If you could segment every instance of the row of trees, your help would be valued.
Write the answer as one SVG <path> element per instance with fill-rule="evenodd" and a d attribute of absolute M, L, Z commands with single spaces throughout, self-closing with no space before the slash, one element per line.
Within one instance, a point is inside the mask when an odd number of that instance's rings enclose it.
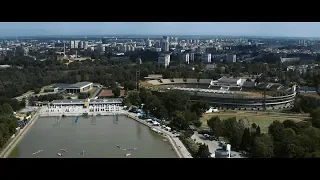
<path fill-rule="evenodd" d="M 127 106 L 133 105 L 140 106 L 140 104 L 144 104 L 143 108 L 145 112 L 146 112 L 160 119 L 164 119 L 163 118 L 171 120 L 171 125 L 177 129 L 184 130 L 188 129 L 191 123 L 197 127 L 201 127 L 201 123 L 199 119 L 204 112 L 209 108 L 208 102 L 203 101 L 199 101 L 191 102 L 188 93 L 184 91 L 174 90 L 169 91 L 160 98 L 154 94 L 150 91 L 144 88 L 140 88 L 140 92 L 134 91 L 128 92 L 128 98 L 124 98 L 124 104 Z"/>
<path fill-rule="evenodd" d="M 236 118 L 229 118 L 225 120 L 220 120 L 219 117 L 213 117 L 207 122 L 213 134 L 217 136 L 227 137 L 233 147 L 238 150 L 242 150 L 247 152 L 250 157 L 261 157 L 268 158 L 272 157 L 281 158 L 309 158 L 320 157 L 320 107 L 311 113 L 312 118 L 308 121 L 295 122 L 290 120 L 286 120 L 281 123 L 280 121 L 274 121 L 268 128 L 268 134 L 261 134 L 260 128 L 253 123 L 250 128 L 245 120 L 236 121 Z"/>
<path fill-rule="evenodd" d="M 207 121 L 207 123 L 213 135 L 217 137 L 222 137 L 220 136 L 227 138 L 234 149 L 239 150 L 243 150 L 249 153 L 251 150 L 253 144 L 256 137 L 261 135 L 261 132 L 260 127 L 253 123 L 250 127 L 249 121 L 245 119 L 236 120 L 236 117 L 229 118 L 224 120 L 222 120 L 217 116 L 213 117 Z"/>
<path fill-rule="evenodd" d="M 297 95 L 295 101 L 294 106 L 291 110 L 291 111 L 299 113 L 310 113 L 316 109 L 316 107 L 319 107 L 320 105 L 320 99 L 318 97 L 306 96 L 301 95 Z"/>
<path fill-rule="evenodd" d="M 4 146 L 8 141 L 12 135 L 16 132 L 16 129 L 18 125 L 18 123 L 16 119 L 12 114 L 13 114 L 13 108 L 7 103 L 2 103 L 4 104 L 0 104 L 0 149 L 4 147 Z"/>

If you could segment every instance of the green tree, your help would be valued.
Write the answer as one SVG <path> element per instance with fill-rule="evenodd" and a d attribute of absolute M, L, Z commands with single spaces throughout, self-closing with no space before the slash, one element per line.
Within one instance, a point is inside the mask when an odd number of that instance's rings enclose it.
<path fill-rule="evenodd" d="M 221 119 L 217 116 L 210 118 L 207 122 L 207 124 L 211 130 L 213 134 L 217 137 L 221 136 L 223 133 L 223 131 Z"/>
<path fill-rule="evenodd" d="M 239 147 L 241 150 L 249 150 L 250 147 L 251 149 L 251 134 L 249 128 L 246 128 L 244 131 L 242 138 L 241 143 Z"/>
<path fill-rule="evenodd" d="M 39 94 L 41 90 L 41 88 L 34 88 L 34 92 L 35 94 Z"/>
<path fill-rule="evenodd" d="M 199 147 L 198 151 L 195 156 L 198 158 L 209 158 L 211 154 L 207 145 L 203 144 L 202 144 L 200 145 L 199 146 Z"/>
<path fill-rule="evenodd" d="M 256 137 L 253 145 L 252 156 L 255 157 L 264 158 L 268 158 L 273 157 L 273 141 L 271 136 L 267 134 L 263 134 L 262 136 Z"/>
<path fill-rule="evenodd" d="M 320 107 L 311 112 L 311 114 L 310 114 L 312 118 L 311 121 L 313 126 L 319 128 L 320 128 Z"/>
<path fill-rule="evenodd" d="M 151 113 L 154 116 L 158 118 L 161 118 L 166 117 L 167 113 L 167 112 L 161 101 L 160 101 L 156 95 L 150 95 L 152 96 L 148 96 L 145 102 L 146 102 L 144 106 L 144 110 Z"/>
<path fill-rule="evenodd" d="M 296 151 L 298 150 L 296 144 L 296 134 L 294 130 L 290 128 L 285 128 L 287 129 L 283 129 L 280 133 L 279 139 L 276 140 L 278 141 L 274 141 L 274 153 L 275 157 L 288 158 L 297 158 L 297 153 Z"/>
<path fill-rule="evenodd" d="M 131 103 L 129 98 L 127 97 L 126 96 L 123 100 L 122 104 L 123 104 L 124 106 L 131 107 L 132 104 Z"/>
<path fill-rule="evenodd" d="M 279 141 L 281 138 L 282 132 L 284 129 L 284 125 L 279 121 L 273 121 L 273 123 L 269 125 L 268 129 L 268 133 L 273 136 L 274 141 Z"/>
<path fill-rule="evenodd" d="M 118 87 L 116 87 L 112 89 L 112 93 L 114 94 L 114 97 L 119 97 L 120 95 L 120 90 L 122 90 Z"/>
<path fill-rule="evenodd" d="M 182 112 L 177 112 L 173 118 L 171 122 L 171 124 L 175 127 L 180 128 L 178 129 L 184 130 L 188 129 L 188 128 L 190 124 L 191 123 L 187 121 L 185 117 L 184 117 Z"/>
<path fill-rule="evenodd" d="M 4 103 L 1 107 L 2 110 L 0 111 L 4 114 L 12 114 L 13 113 L 13 109 L 12 108 L 8 103 Z"/>
<path fill-rule="evenodd" d="M 260 126 L 258 126 L 255 133 L 257 135 L 255 136 L 260 136 L 261 135 L 261 131 Z"/>
<path fill-rule="evenodd" d="M 141 89 L 140 87 L 140 91 L 139 95 L 142 103 L 146 103 L 147 98 L 150 96 L 152 96 L 152 93 L 148 90 L 147 89 L 142 87 Z"/>
<path fill-rule="evenodd" d="M 171 90 L 167 92 L 164 98 L 164 104 L 167 110 L 168 108 L 169 112 L 169 115 L 172 116 L 175 111 L 184 111 L 188 109 L 189 101 L 189 95 L 187 92 L 178 90 Z"/>
<path fill-rule="evenodd" d="M 183 114 L 187 121 L 193 123 L 193 125 L 197 126 L 195 127 L 200 127 L 201 125 L 201 123 L 199 119 L 199 115 L 198 117 L 197 114 L 194 112 L 188 111 L 184 111 Z"/>
<path fill-rule="evenodd" d="M 141 104 L 141 100 L 139 94 L 139 92 L 135 91 L 131 91 L 127 94 L 129 94 L 128 97 L 130 101 L 133 105 L 138 106 Z"/>
<path fill-rule="evenodd" d="M 191 107 L 191 111 L 196 113 L 198 117 L 199 116 L 203 116 L 201 115 L 206 112 L 210 107 L 208 102 L 206 101 L 205 101 L 199 100 L 201 101 L 197 101 L 193 103 L 192 103 Z"/>

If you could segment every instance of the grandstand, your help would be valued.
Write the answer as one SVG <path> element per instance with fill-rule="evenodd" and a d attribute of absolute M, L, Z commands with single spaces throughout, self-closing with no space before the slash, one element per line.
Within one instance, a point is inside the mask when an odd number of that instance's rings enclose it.
<path fill-rule="evenodd" d="M 261 110 L 265 107 L 268 109 L 276 109 L 291 108 L 294 102 L 296 93 L 295 86 L 291 88 L 282 85 L 278 83 L 262 83 L 258 84 L 244 79 L 239 79 L 223 77 L 217 80 L 207 79 L 184 79 L 180 78 L 152 80 L 146 81 L 141 85 L 149 88 L 154 91 L 165 92 L 170 89 L 186 91 L 190 94 L 191 100 L 208 100 L 212 106 L 222 109 L 254 109 Z M 269 91 L 266 94 L 265 99 L 263 94 L 265 89 Z"/>

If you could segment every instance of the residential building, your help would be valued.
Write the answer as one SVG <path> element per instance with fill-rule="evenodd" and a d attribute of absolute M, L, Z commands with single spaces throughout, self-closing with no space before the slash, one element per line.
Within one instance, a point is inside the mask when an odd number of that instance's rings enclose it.
<path fill-rule="evenodd" d="M 230 63 L 233 63 L 237 62 L 236 55 L 232 54 L 234 55 L 227 55 L 226 57 L 226 61 Z"/>
<path fill-rule="evenodd" d="M 167 54 L 163 53 L 159 55 L 158 60 L 158 65 L 160 66 L 161 65 L 165 67 L 165 69 L 168 65 L 169 67 L 170 61 L 170 54 Z"/>
<path fill-rule="evenodd" d="M 86 92 L 92 89 L 93 87 L 93 83 L 91 82 L 79 82 L 75 84 L 73 84 L 65 88 L 65 90 L 69 93 L 77 93 Z"/>
<path fill-rule="evenodd" d="M 180 55 L 182 56 L 181 57 L 182 61 L 188 64 L 189 64 L 189 61 L 190 57 L 189 53 L 184 53 Z"/>
<path fill-rule="evenodd" d="M 74 49 L 75 47 L 75 41 L 70 41 L 70 49 Z"/>
<path fill-rule="evenodd" d="M 300 57 L 290 58 L 285 58 L 281 57 L 280 59 L 281 63 L 288 62 L 295 62 L 300 61 Z"/>
<path fill-rule="evenodd" d="M 194 53 L 190 53 L 190 58 L 189 56 L 190 60 L 190 61 L 194 61 Z"/>
<path fill-rule="evenodd" d="M 201 57 L 202 62 L 205 63 L 211 63 L 211 54 L 202 54 Z"/>
<path fill-rule="evenodd" d="M 86 49 L 84 50 L 88 49 L 88 41 L 84 41 L 83 44 L 83 49 Z"/>
<path fill-rule="evenodd" d="M 79 43 L 80 41 L 79 40 L 75 40 L 74 43 L 74 48 L 78 49 L 79 47 Z"/>

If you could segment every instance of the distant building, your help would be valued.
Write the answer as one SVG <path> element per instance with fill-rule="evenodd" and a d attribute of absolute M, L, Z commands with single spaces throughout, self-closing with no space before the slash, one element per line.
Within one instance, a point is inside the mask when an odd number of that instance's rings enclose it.
<path fill-rule="evenodd" d="M 74 49 L 75 47 L 75 41 L 70 41 L 70 49 Z"/>
<path fill-rule="evenodd" d="M 232 63 L 237 62 L 236 55 L 227 55 L 226 57 L 226 61 Z"/>
<path fill-rule="evenodd" d="M 167 36 L 163 36 L 163 38 L 164 40 L 169 42 L 169 37 Z"/>
<path fill-rule="evenodd" d="M 190 53 L 190 61 L 194 61 L 194 53 Z"/>
<path fill-rule="evenodd" d="M 105 52 L 105 46 L 103 44 L 99 44 L 98 49 L 99 52 Z"/>
<path fill-rule="evenodd" d="M 158 58 L 158 65 L 161 65 L 165 67 L 165 69 L 168 65 L 169 67 L 170 61 L 170 54 L 166 54 L 162 53 L 164 54 L 160 54 Z"/>
<path fill-rule="evenodd" d="M 79 82 L 75 84 L 73 84 L 65 88 L 65 90 L 69 93 L 77 93 L 86 92 L 92 89 L 93 87 L 93 83 L 91 82 Z"/>
<path fill-rule="evenodd" d="M 281 63 L 288 62 L 295 62 L 300 61 L 300 57 L 290 58 L 283 58 L 281 57 L 280 59 Z"/>
<path fill-rule="evenodd" d="M 205 68 L 207 70 L 211 70 L 215 69 L 217 65 L 215 64 L 207 64 Z"/>
<path fill-rule="evenodd" d="M 83 49 L 84 47 L 84 41 L 79 41 L 79 45 L 78 45 L 80 49 Z"/>
<path fill-rule="evenodd" d="M 74 43 L 74 48 L 78 49 L 79 47 L 79 43 L 80 41 L 79 40 L 75 40 Z"/>
<path fill-rule="evenodd" d="M 190 57 L 189 53 L 185 53 L 181 55 L 181 57 L 182 61 L 187 62 L 185 63 L 189 64 Z"/>
<path fill-rule="evenodd" d="M 169 52 L 169 42 L 164 40 L 163 40 L 161 44 L 162 48 L 161 46 L 163 52 Z"/>
<path fill-rule="evenodd" d="M 155 47 L 150 50 L 156 52 L 161 52 L 161 48 L 155 48 Z"/>
<path fill-rule="evenodd" d="M 29 50 L 29 48 L 27 47 L 23 47 L 22 50 L 24 56 L 28 56 Z"/>
<path fill-rule="evenodd" d="M 201 57 L 202 62 L 205 63 L 211 63 L 211 54 L 202 54 Z"/>
<path fill-rule="evenodd" d="M 157 48 L 161 48 L 161 42 L 160 41 L 156 41 L 155 44 L 156 49 Z"/>
<path fill-rule="evenodd" d="M 146 46 L 149 47 L 153 46 L 152 45 L 151 40 L 149 38 L 146 42 Z"/>
<path fill-rule="evenodd" d="M 199 46 L 196 50 L 196 52 L 201 53 L 205 53 L 206 51 L 206 47 L 204 46 Z"/>
<path fill-rule="evenodd" d="M 102 38 L 102 44 L 107 44 L 108 39 L 106 38 Z"/>
<path fill-rule="evenodd" d="M 126 45 L 122 45 L 121 47 L 120 45 L 120 51 L 123 52 L 127 52 L 127 46 Z"/>
<path fill-rule="evenodd" d="M 88 49 L 88 41 L 84 41 L 83 44 L 83 49 L 86 49 L 84 50 Z"/>

